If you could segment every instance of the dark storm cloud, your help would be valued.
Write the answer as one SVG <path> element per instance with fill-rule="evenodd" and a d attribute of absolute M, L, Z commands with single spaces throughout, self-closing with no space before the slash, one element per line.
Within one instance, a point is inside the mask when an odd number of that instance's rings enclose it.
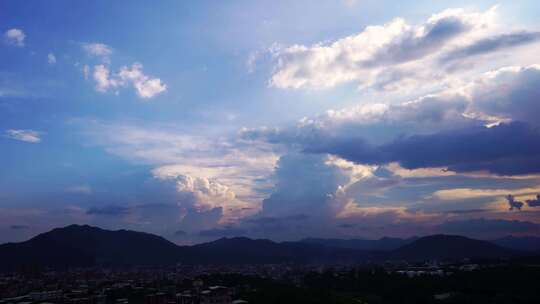
<path fill-rule="evenodd" d="M 9 227 L 13 230 L 20 230 L 29 229 L 30 227 L 26 225 L 12 225 Z"/>
<path fill-rule="evenodd" d="M 131 208 L 123 206 L 109 205 L 111 206 L 99 207 L 93 207 L 87 210 L 86 214 L 93 215 L 115 216 L 120 216 L 129 213 L 130 209 Z"/>
<path fill-rule="evenodd" d="M 446 54 L 441 60 L 442 63 L 461 59 L 472 56 L 485 54 L 503 49 L 517 46 L 535 42 L 540 40 L 540 32 L 515 32 L 517 33 L 504 34 L 482 39 L 464 47 L 454 50 Z"/>
<path fill-rule="evenodd" d="M 389 143 L 378 146 L 371 146 L 361 139 L 350 139 L 319 144 L 305 149 L 306 152 L 315 153 L 330 153 L 358 163 L 373 164 L 382 164 L 392 162 L 399 162 L 404 168 L 411 169 L 447 166 L 450 170 L 462 172 L 485 170 L 498 174 L 507 175 L 536 173 L 540 172 L 540 132 L 525 123 L 517 123 L 503 124 L 491 128 L 481 127 L 475 127 L 457 131 L 436 133 L 427 135 L 417 135 L 402 137 Z"/>

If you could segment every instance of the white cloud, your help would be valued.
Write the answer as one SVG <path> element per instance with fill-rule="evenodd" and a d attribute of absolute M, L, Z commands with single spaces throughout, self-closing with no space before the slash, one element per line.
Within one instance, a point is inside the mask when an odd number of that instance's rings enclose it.
<path fill-rule="evenodd" d="M 237 143 L 231 138 L 188 134 L 183 130 L 177 130 L 164 127 L 148 127 L 126 124 L 113 124 L 91 123 L 85 122 L 85 126 L 90 128 L 90 136 L 95 143 L 104 147 L 108 152 L 138 163 L 149 164 L 153 166 L 152 175 L 160 180 L 179 180 L 184 185 L 182 189 L 194 189 L 202 185 L 207 185 L 209 190 L 200 192 L 215 198 L 215 203 L 224 206 L 223 215 L 225 221 L 246 216 L 259 210 L 261 202 L 267 194 L 260 189 L 268 189 L 271 185 L 267 178 L 274 169 L 277 157 L 271 150 L 267 150 L 264 145 L 244 145 Z M 210 207 L 213 200 L 208 197 L 199 196 L 199 205 Z M 231 193 L 235 194 L 232 200 Z"/>
<path fill-rule="evenodd" d="M 105 44 L 95 42 L 97 43 L 82 43 L 82 47 L 85 52 L 89 55 L 92 56 L 101 57 L 105 62 L 109 62 L 110 61 L 109 56 L 113 53 L 113 49 L 109 46 Z"/>
<path fill-rule="evenodd" d="M 139 63 L 135 63 L 129 68 L 125 66 L 120 69 L 118 76 L 122 81 L 127 82 L 131 82 L 135 88 L 139 97 L 144 98 L 151 98 L 167 90 L 167 86 L 163 84 L 159 78 L 152 78 L 144 74 L 142 70 L 143 66 Z"/>
<path fill-rule="evenodd" d="M 52 53 L 48 53 L 47 58 L 49 64 L 52 65 L 56 64 L 57 60 L 56 61 L 56 56 Z"/>
<path fill-rule="evenodd" d="M 110 79 L 110 72 L 108 68 L 104 65 L 95 65 L 94 68 L 93 77 L 96 83 L 96 90 L 100 91 L 101 92 L 105 92 L 111 87 L 115 87 L 120 85 L 114 79 Z"/>
<path fill-rule="evenodd" d="M 354 81 L 364 86 L 369 86 L 374 84 L 380 74 L 384 74 L 386 68 L 390 66 L 394 69 L 400 65 L 425 59 L 452 47 L 466 43 L 472 39 L 481 35 L 494 26 L 495 7 L 483 13 L 469 13 L 459 9 L 451 9 L 432 16 L 424 23 L 420 25 L 410 25 L 403 19 L 397 18 L 381 26 L 368 26 L 361 33 L 343 38 L 329 44 L 320 43 L 312 46 L 295 45 L 274 51 L 274 56 L 277 62 L 276 68 L 269 85 L 279 88 L 330 88 L 343 83 Z"/>
<path fill-rule="evenodd" d="M 219 207 L 222 211 L 221 223 L 226 223 L 235 222 L 239 219 L 257 212 L 258 207 L 252 203 L 243 201 L 237 198 L 235 193 L 232 189 L 225 185 L 220 183 L 216 180 L 184 174 L 180 174 L 173 177 L 167 174 L 166 176 L 156 175 L 156 178 L 167 180 L 171 179 L 175 181 L 177 190 L 180 195 L 180 206 L 191 209 L 194 208 L 199 212 L 207 212 Z"/>
<path fill-rule="evenodd" d="M 20 47 L 23 47 L 25 44 L 25 40 L 26 36 L 24 32 L 20 29 L 14 28 L 7 30 L 4 35 L 5 41 L 9 44 Z"/>
<path fill-rule="evenodd" d="M 263 127 L 252 129 L 241 129 L 240 136 L 245 139 L 293 146 L 310 147 L 324 145 L 325 141 L 345 139 L 355 136 L 364 139 L 367 143 L 376 144 L 386 143 L 403 134 L 431 134 L 435 132 L 444 132 L 476 126 L 492 126 L 513 121 L 527 122 L 533 125 L 538 125 L 537 115 L 540 111 L 537 100 L 540 96 L 538 89 L 540 82 L 540 65 L 535 64 L 522 67 L 517 66 L 500 68 L 477 76 L 467 84 L 450 88 L 409 101 L 401 103 L 370 103 L 338 110 L 329 110 L 322 114 L 310 118 L 306 117 L 299 120 L 294 127 L 274 128 Z"/>
<path fill-rule="evenodd" d="M 523 121 L 535 125 L 539 125 L 538 120 L 538 113 L 540 113 L 540 106 L 538 102 L 540 95 L 538 88 L 540 84 L 540 64 L 537 64 L 524 67 L 516 66 L 502 68 L 486 73 L 464 88 L 464 90 L 471 100 L 470 106 L 468 111 L 481 117 L 492 117 L 492 120 L 506 121 L 511 120 Z"/>
<path fill-rule="evenodd" d="M 138 96 L 145 99 L 151 98 L 166 91 L 167 87 L 159 78 L 153 78 L 144 74 L 143 71 L 143 66 L 139 63 L 134 63 L 130 68 L 126 66 L 122 67 L 118 73 L 112 74 L 107 66 L 103 65 L 98 65 L 94 66 L 93 77 L 96 83 L 96 90 L 103 92 L 113 89 L 132 85 L 135 89 Z"/>
<path fill-rule="evenodd" d="M 12 139 L 30 143 L 38 143 L 41 141 L 40 134 L 39 132 L 32 130 L 14 129 L 10 129 L 5 131 L 5 133 L 7 137 Z"/>

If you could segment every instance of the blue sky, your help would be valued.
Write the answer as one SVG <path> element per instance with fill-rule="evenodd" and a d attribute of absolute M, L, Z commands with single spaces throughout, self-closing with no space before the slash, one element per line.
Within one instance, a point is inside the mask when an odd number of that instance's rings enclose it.
<path fill-rule="evenodd" d="M 3 1 L 0 5 L 0 168 L 0 242 L 19 241 L 49 229 L 73 223 L 85 223 L 113 229 L 126 228 L 160 234 L 178 243 L 195 243 L 233 234 L 287 241 L 304 237 L 377 238 L 383 236 L 408 236 L 442 232 L 465 234 L 480 238 L 535 234 L 540 230 L 540 211 L 536 194 L 540 192 L 540 134 L 537 123 L 540 76 L 540 25 L 536 17 L 540 7 L 536 1 L 415 1 L 323 0 L 319 1 L 148 1 L 57 1 L 37 2 Z"/>

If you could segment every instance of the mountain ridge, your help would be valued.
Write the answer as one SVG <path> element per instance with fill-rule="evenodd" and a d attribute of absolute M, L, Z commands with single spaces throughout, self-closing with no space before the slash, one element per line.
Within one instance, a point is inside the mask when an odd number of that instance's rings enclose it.
<path fill-rule="evenodd" d="M 222 238 L 215 241 L 188 246 L 179 246 L 162 237 L 153 234 L 122 229 L 113 231 L 87 225 L 71 225 L 40 234 L 26 241 L 18 243 L 8 243 L 0 245 L 0 269 L 12 268 L 24 265 L 37 265 L 55 267 L 84 267 L 100 265 L 105 266 L 140 265 L 169 265 L 177 263 L 192 264 L 259 264 L 282 263 L 361 263 L 369 261 L 401 260 L 454 259 L 474 257 L 504 258 L 522 255 L 521 252 L 499 246 L 493 243 L 467 238 L 462 236 L 436 235 L 410 239 L 388 238 L 372 240 L 306 239 L 294 242 L 277 242 L 266 239 L 252 239 L 245 237 Z"/>

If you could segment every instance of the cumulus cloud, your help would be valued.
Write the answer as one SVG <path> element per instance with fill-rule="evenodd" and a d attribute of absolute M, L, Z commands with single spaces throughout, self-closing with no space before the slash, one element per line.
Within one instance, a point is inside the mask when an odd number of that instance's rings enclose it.
<path fill-rule="evenodd" d="M 503 49 L 529 44 L 540 40 L 540 32 L 533 32 L 521 31 L 519 32 L 496 35 L 474 41 L 471 44 L 460 47 L 446 53 L 441 56 L 441 61 L 444 62 L 454 61 L 473 56 L 481 55 Z"/>
<path fill-rule="evenodd" d="M 420 25 L 410 25 L 404 19 L 398 18 L 379 26 L 368 26 L 361 33 L 343 38 L 329 44 L 320 43 L 312 46 L 295 45 L 280 49 L 274 52 L 277 63 L 275 71 L 270 81 L 271 86 L 282 88 L 326 88 L 333 87 L 339 84 L 354 81 L 361 83 L 368 83 L 385 67 L 391 65 L 395 66 L 401 64 L 422 59 L 453 45 L 459 44 L 481 34 L 494 25 L 495 7 L 485 12 L 479 13 L 470 13 L 460 9 L 450 9 L 433 15 Z M 459 41 L 454 41 L 459 37 Z"/>
<path fill-rule="evenodd" d="M 142 70 L 143 66 L 139 63 L 135 63 L 129 68 L 124 66 L 119 70 L 118 76 L 122 81 L 127 83 L 131 82 L 135 88 L 137 93 L 139 97 L 144 98 L 151 98 L 167 90 L 167 86 L 158 78 L 152 78 L 144 74 Z"/>
<path fill-rule="evenodd" d="M 220 208 L 220 216 L 223 215 L 223 221 L 227 222 L 256 213 L 260 209 L 261 201 L 267 196 L 267 192 L 273 182 L 267 178 L 273 170 L 277 159 L 276 154 L 264 144 L 260 145 L 243 144 L 227 136 L 219 137 L 190 134 L 184 130 L 157 126 L 128 125 L 124 124 L 108 124 L 84 121 L 83 125 L 87 130 L 91 142 L 104 147 L 108 152 L 138 163 L 153 166 L 152 174 L 159 182 L 175 184 L 178 196 L 177 201 L 182 203 L 182 207 L 191 212 L 203 212 L 213 207 Z"/>
<path fill-rule="evenodd" d="M 5 132 L 6 137 L 16 140 L 25 142 L 30 143 L 37 143 L 41 142 L 40 133 L 40 132 L 32 130 L 24 129 L 10 129 L 5 131 Z"/>
<path fill-rule="evenodd" d="M 92 43 L 82 43 L 81 46 L 84 51 L 90 56 L 92 56 L 101 57 L 104 61 L 108 62 L 109 60 L 109 56 L 113 54 L 113 49 L 109 46 L 105 44 L 96 42 Z"/>
<path fill-rule="evenodd" d="M 220 208 L 223 214 L 222 222 L 231 222 L 243 217 L 243 213 L 247 211 L 251 213 L 251 205 L 247 202 L 242 201 L 237 198 L 235 193 L 227 186 L 219 183 L 219 182 L 202 177 L 196 177 L 184 174 L 180 174 L 173 177 L 156 175 L 157 178 L 172 179 L 175 181 L 177 190 L 179 194 L 179 204 L 187 208 L 193 208 L 199 212 L 204 212 Z"/>
<path fill-rule="evenodd" d="M 7 43 L 18 47 L 22 47 L 25 45 L 25 41 L 26 35 L 21 29 L 13 28 L 8 30 L 4 33 L 4 38 L 6 42 Z"/>
<path fill-rule="evenodd" d="M 47 58 L 48 63 L 51 65 L 52 65 L 56 64 L 57 60 L 56 61 L 56 56 L 52 53 L 48 53 Z"/>
<path fill-rule="evenodd" d="M 503 175 L 527 174 L 540 172 L 539 152 L 540 134 L 535 117 L 540 111 L 537 104 L 540 84 L 540 68 L 536 65 L 525 67 L 502 68 L 480 76 L 471 84 L 427 96 L 397 105 L 389 104 L 362 105 L 356 108 L 328 112 L 312 119 L 304 118 L 294 128 L 276 129 L 246 129 L 241 131 L 241 136 L 248 140 L 257 140 L 299 147 L 303 151 L 311 153 L 330 153 L 358 163 L 371 164 L 386 164 L 395 162 L 405 169 L 414 169 L 438 167 L 457 172 L 486 171 Z"/>
<path fill-rule="evenodd" d="M 138 96 L 144 99 L 148 99 L 156 96 L 166 91 L 167 87 L 159 78 L 153 78 L 144 74 L 143 71 L 143 66 L 139 63 L 135 63 L 130 67 L 124 66 L 120 68 L 119 73 L 112 74 L 107 66 L 103 65 L 96 65 L 94 68 L 93 77 L 96 83 L 96 90 L 103 92 L 113 89 L 129 86 L 133 86 Z"/>
<path fill-rule="evenodd" d="M 479 77 L 471 84 L 464 88 L 466 91 L 471 102 L 468 112 L 490 117 L 499 117 L 503 119 L 526 122 L 535 126 L 539 125 L 536 117 L 540 111 L 540 106 L 537 101 L 540 97 L 540 91 L 538 88 L 540 84 L 540 64 L 535 64 L 526 67 L 514 66 L 501 68 L 487 73 Z"/>

